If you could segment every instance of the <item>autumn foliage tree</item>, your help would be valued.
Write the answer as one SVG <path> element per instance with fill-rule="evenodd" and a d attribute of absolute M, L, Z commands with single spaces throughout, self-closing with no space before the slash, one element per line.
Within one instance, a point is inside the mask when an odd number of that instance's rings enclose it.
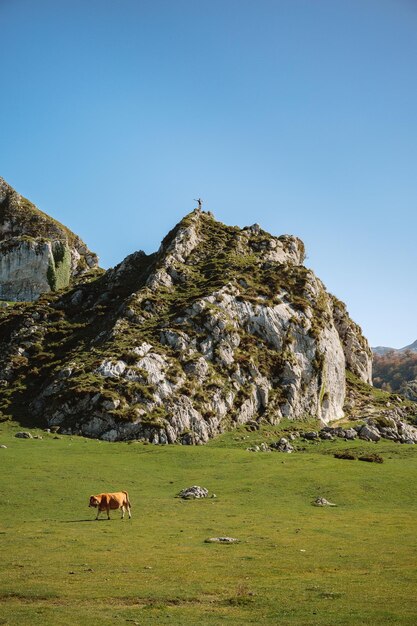
<path fill-rule="evenodd" d="M 374 386 L 389 391 L 403 393 L 408 382 L 413 381 L 417 381 L 417 353 L 410 351 L 403 352 L 391 351 L 381 356 L 374 355 L 373 366 L 373 382 Z"/>

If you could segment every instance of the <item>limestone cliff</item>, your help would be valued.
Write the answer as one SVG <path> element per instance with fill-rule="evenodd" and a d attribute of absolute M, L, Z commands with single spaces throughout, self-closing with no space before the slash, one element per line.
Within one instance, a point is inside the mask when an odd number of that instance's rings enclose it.
<path fill-rule="evenodd" d="M 80 275 L 90 268 L 97 266 L 97 256 L 89 251 L 81 239 L 64 226 L 43 213 L 0 178 L 0 300 L 21 301 L 33 301 L 42 293 L 67 287 L 72 277 Z"/>
<path fill-rule="evenodd" d="M 351 321 L 343 304 L 328 294 L 322 282 L 304 264 L 304 245 L 295 236 L 272 236 L 256 225 L 242 229 L 217 222 L 211 215 L 196 210 L 184 218 L 165 238 L 158 252 L 150 255 L 138 251 L 100 277 L 87 275 L 77 286 L 57 295 L 44 295 L 33 305 L 19 306 L 0 317 L 0 382 L 4 390 L 2 412 L 42 421 L 46 425 L 61 426 L 61 430 L 110 440 L 144 438 L 157 443 L 201 443 L 234 425 L 263 419 L 275 424 L 282 418 L 317 417 L 327 424 L 344 416 L 347 369 L 365 384 L 370 380 L 371 354 L 359 327 Z"/>

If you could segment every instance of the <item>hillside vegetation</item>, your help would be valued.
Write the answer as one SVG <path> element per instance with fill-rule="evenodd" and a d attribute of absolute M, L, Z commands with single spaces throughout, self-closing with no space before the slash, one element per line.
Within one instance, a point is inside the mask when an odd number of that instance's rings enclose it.
<path fill-rule="evenodd" d="M 373 363 L 373 384 L 377 387 L 390 392 L 396 392 L 401 394 L 413 401 L 417 401 L 417 353 L 410 351 L 403 352 L 397 351 L 391 351 L 381 356 L 375 355 Z"/>

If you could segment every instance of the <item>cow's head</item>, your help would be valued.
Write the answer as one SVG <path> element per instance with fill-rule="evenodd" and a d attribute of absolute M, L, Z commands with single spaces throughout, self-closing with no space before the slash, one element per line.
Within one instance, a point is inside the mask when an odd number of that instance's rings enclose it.
<path fill-rule="evenodd" d="M 89 507 L 93 507 L 97 508 L 99 505 L 99 499 L 95 496 L 91 495 L 93 496 L 90 496 L 89 505 Z"/>

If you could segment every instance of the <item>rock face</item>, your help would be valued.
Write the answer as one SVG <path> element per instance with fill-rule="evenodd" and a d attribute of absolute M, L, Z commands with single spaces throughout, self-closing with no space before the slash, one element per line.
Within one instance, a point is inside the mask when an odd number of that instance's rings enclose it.
<path fill-rule="evenodd" d="M 65 227 L 37 209 L 33 204 L 19 194 L 0 177 L 0 299 L 15 301 L 32 301 L 38 298 L 40 294 L 68 286 L 72 277 L 80 275 L 90 268 L 97 266 L 98 260 L 96 255 L 90 252 L 82 241 L 73 233 Z"/>
<path fill-rule="evenodd" d="M 370 380 L 371 352 L 358 326 L 351 321 L 343 304 L 328 294 L 322 282 L 304 264 L 304 245 L 296 236 L 273 237 L 256 225 L 244 228 L 228 227 L 201 211 L 195 211 L 184 218 L 165 238 L 157 254 L 134 253 L 99 278 L 87 279 L 62 294 L 44 296 L 28 307 L 0 310 L 0 384 L 9 390 L 0 410 L 9 415 L 22 411 L 45 426 L 60 426 L 60 432 L 83 434 L 111 441 L 140 438 L 156 443 L 198 444 L 238 424 L 255 423 L 263 419 L 275 424 L 283 417 L 294 419 L 311 415 L 327 423 L 344 416 L 346 370 L 365 384 Z"/>

